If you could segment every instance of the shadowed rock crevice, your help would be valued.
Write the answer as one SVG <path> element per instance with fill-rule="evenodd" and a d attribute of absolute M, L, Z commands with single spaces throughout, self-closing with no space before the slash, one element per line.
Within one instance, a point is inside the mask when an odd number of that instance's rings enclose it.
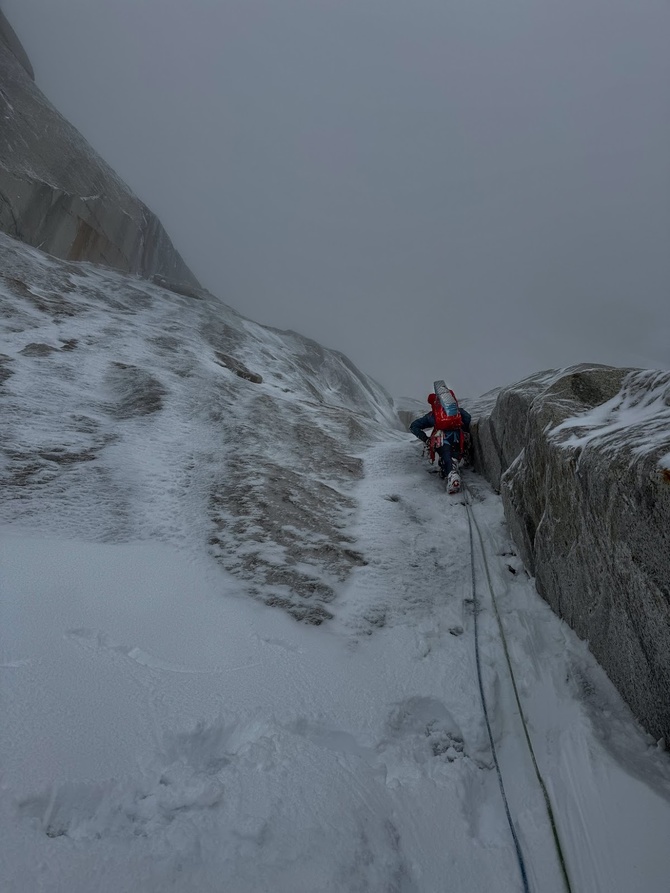
<path fill-rule="evenodd" d="M 239 377 L 250 382 L 259 384 L 263 381 L 262 376 L 249 370 L 242 362 L 230 356 L 219 351 L 215 351 L 216 358 L 220 365 L 231 370 Z"/>

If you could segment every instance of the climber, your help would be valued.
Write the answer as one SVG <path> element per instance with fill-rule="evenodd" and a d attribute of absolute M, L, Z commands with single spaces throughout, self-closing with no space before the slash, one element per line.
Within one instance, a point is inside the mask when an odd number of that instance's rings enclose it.
<path fill-rule="evenodd" d="M 463 457 L 465 434 L 469 434 L 471 419 L 470 414 L 459 405 L 454 393 L 440 382 L 435 382 L 436 390 L 441 394 L 431 393 L 427 398 L 431 408 L 430 412 L 411 423 L 409 430 L 439 456 L 439 465 L 440 475 L 447 480 L 447 487 L 450 493 L 458 492 L 460 488 L 460 477 L 453 463 Z M 430 438 L 425 432 L 425 428 L 433 428 Z"/>

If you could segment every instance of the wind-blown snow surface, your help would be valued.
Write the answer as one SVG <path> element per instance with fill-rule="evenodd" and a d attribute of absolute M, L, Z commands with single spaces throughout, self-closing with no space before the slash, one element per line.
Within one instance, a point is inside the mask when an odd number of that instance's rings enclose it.
<path fill-rule="evenodd" d="M 294 333 L 272 330 L 247 320 L 204 291 L 191 297 L 88 265 L 64 264 L 0 235 L 0 297 L 5 345 L 0 354 L 0 407 L 4 422 L 0 435 L 0 472 L 4 489 L 0 518 L 50 531 L 106 542 L 152 540 L 207 549 L 228 569 L 245 580 L 251 594 L 316 624 L 329 617 L 328 603 L 361 557 L 352 547 L 347 527 L 355 507 L 350 494 L 363 466 L 356 454 L 383 431 L 399 424 L 388 395 L 342 356 Z"/>
<path fill-rule="evenodd" d="M 405 893 L 518 891 L 521 883 L 492 762 L 476 681 L 467 515 L 459 500 L 450 500 L 427 470 L 416 441 L 393 430 L 379 390 L 353 373 L 333 372 L 329 407 L 316 403 L 335 357 L 305 377 L 305 341 L 266 330 L 231 313 L 91 268 L 68 267 L 5 242 L 6 335 L 2 392 L 4 468 L 0 548 L 2 604 L 0 671 L 2 702 L 0 827 L 2 892 L 88 893 L 394 891 Z M 553 801 L 575 891 L 618 893 L 669 889 L 670 768 L 666 756 L 644 735 L 585 647 L 537 596 L 508 539 L 499 498 L 475 475 L 467 475 L 533 743 Z M 503 773 L 533 892 L 563 890 L 542 800 L 530 763 L 477 553 L 477 574 L 484 681 Z M 239 378 L 212 359 L 216 310 L 234 331 L 229 339 L 236 361 L 267 377 L 261 385 Z M 264 503 L 261 512 L 246 495 L 249 485 Z M 383 431 L 377 440 L 366 431 L 366 421 Z M 237 487 L 241 510 L 225 494 Z"/>
<path fill-rule="evenodd" d="M 589 411 L 566 420 L 551 430 L 550 436 L 566 447 L 585 447 L 594 443 L 602 450 L 614 453 L 628 448 L 632 457 L 639 457 L 663 448 L 667 444 L 670 430 L 670 373 L 656 370 L 637 370 L 628 374 L 624 380 L 621 390 L 615 397 Z M 670 468 L 670 452 L 660 457 L 660 467 Z M 563 432 L 570 432 L 574 432 L 568 436 Z"/>

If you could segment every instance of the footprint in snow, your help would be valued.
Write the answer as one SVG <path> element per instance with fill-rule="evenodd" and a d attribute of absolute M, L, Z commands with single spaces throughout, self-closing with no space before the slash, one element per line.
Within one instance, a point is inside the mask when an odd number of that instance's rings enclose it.
<path fill-rule="evenodd" d="M 162 841 L 169 852 L 177 838 L 186 839 L 196 817 L 220 806 L 225 809 L 224 782 L 228 772 L 234 773 L 239 762 L 264 768 L 276 729 L 257 723 L 226 723 L 221 719 L 211 724 L 200 722 L 190 731 L 165 734 L 161 748 L 148 768 L 129 777 L 103 780 L 98 782 L 66 781 L 24 799 L 17 804 L 19 816 L 52 839 L 64 837 L 80 841 L 112 838 L 132 840 L 141 837 Z"/>
<path fill-rule="evenodd" d="M 465 755 L 464 741 L 460 728 L 450 712 L 441 702 L 434 698 L 416 696 L 398 703 L 391 711 L 386 723 L 386 736 L 378 746 L 378 750 L 383 753 L 395 752 L 396 756 L 405 759 L 411 759 L 420 764 L 424 764 L 435 758 L 448 762 L 453 762 Z"/>
<path fill-rule="evenodd" d="M 160 836 L 177 820 L 186 824 L 193 815 L 216 806 L 222 800 L 224 791 L 223 785 L 216 775 L 200 770 L 186 763 L 178 761 L 170 765 L 149 772 L 138 778 L 112 779 L 97 783 L 68 781 L 18 803 L 19 816 L 28 820 L 48 837 L 66 837 L 76 840 L 92 840 L 108 837 L 129 839 Z"/>

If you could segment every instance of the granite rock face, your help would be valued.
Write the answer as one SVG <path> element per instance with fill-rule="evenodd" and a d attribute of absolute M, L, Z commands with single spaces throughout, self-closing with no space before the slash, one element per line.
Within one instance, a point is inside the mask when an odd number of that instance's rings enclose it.
<path fill-rule="evenodd" d="M 30 61 L 26 52 L 13 29 L 0 9 L 0 43 L 4 43 L 27 73 L 30 78 L 34 80 L 34 72 Z"/>
<path fill-rule="evenodd" d="M 29 60 L 5 19 L 0 22 L 0 230 L 48 253 L 67 260 L 85 260 L 146 277 L 158 274 L 172 281 L 198 285 L 197 281 L 176 250 L 160 222 L 69 123 L 57 111 L 34 84 Z"/>
<path fill-rule="evenodd" d="M 395 400 L 395 406 L 398 417 L 403 428 L 408 429 L 411 423 L 416 419 L 426 414 L 431 409 L 427 402 L 418 400 L 414 398 L 403 397 Z"/>
<path fill-rule="evenodd" d="M 537 589 L 555 611 L 583 638 L 645 727 L 656 737 L 670 739 L 670 373 L 585 365 L 542 373 L 500 391 L 493 410 L 482 413 L 475 424 L 475 465 L 502 494 L 509 527 L 527 568 L 535 576 Z"/>

